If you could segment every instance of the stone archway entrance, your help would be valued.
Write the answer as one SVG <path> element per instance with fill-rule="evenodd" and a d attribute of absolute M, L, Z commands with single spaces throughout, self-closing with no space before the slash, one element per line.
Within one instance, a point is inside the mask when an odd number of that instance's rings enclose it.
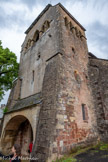
<path fill-rule="evenodd" d="M 21 115 L 18 115 L 10 119 L 5 128 L 4 127 L 3 137 L 2 135 L 1 145 L 3 152 L 7 154 L 8 153 L 10 153 L 11 149 L 13 144 L 17 143 L 21 145 L 21 152 L 22 156 L 27 156 L 28 154 L 28 150 L 30 142 L 33 141 L 33 133 L 31 125 L 28 119 L 25 117 Z"/>

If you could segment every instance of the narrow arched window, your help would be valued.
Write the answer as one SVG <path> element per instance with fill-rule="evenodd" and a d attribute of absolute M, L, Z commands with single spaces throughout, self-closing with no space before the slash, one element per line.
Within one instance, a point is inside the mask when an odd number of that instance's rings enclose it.
<path fill-rule="evenodd" d="M 42 29 L 41 30 L 43 34 L 45 31 L 45 25 L 43 23 Z"/>
<path fill-rule="evenodd" d="M 64 18 L 65 26 L 68 26 L 68 21 L 67 17 Z"/>
<path fill-rule="evenodd" d="M 75 29 L 76 36 L 79 36 L 78 30 L 76 26 Z"/>
<path fill-rule="evenodd" d="M 73 54 L 75 54 L 75 48 L 73 46 L 72 49 Z"/>
<path fill-rule="evenodd" d="M 87 104 L 82 104 L 82 116 L 84 121 L 87 121 L 88 119 L 88 111 L 86 105 Z"/>
<path fill-rule="evenodd" d="M 33 37 L 33 41 L 37 42 L 39 39 L 39 30 L 36 30 L 36 31 Z"/>
<path fill-rule="evenodd" d="M 50 22 L 49 21 L 45 21 L 45 23 L 46 31 L 50 26 Z"/>
<path fill-rule="evenodd" d="M 71 22 L 69 23 L 70 31 L 72 31 L 73 26 Z"/>
<path fill-rule="evenodd" d="M 31 39 L 29 39 L 28 42 L 28 49 L 31 45 Z"/>
<path fill-rule="evenodd" d="M 50 26 L 50 22 L 47 20 L 46 20 L 43 25 L 41 30 L 42 32 L 43 33 L 47 31 L 47 30 Z"/>
<path fill-rule="evenodd" d="M 28 43 L 27 41 L 26 48 L 27 50 L 28 48 Z"/>
<path fill-rule="evenodd" d="M 79 36 L 81 39 L 82 34 L 80 30 L 79 32 Z"/>
<path fill-rule="evenodd" d="M 32 72 L 32 84 L 34 81 L 34 69 Z"/>
<path fill-rule="evenodd" d="M 27 42 L 26 47 L 24 48 L 28 49 L 31 45 L 31 40 L 30 38 Z"/>

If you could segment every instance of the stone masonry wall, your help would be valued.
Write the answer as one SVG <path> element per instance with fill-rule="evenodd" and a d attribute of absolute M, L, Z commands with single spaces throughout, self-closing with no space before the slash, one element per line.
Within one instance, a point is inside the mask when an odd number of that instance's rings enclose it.
<path fill-rule="evenodd" d="M 68 15 L 60 8 L 58 6 L 57 11 L 58 15 L 57 24 L 57 28 L 59 39 L 58 49 L 60 49 L 61 54 L 58 53 L 55 57 L 48 59 L 43 82 L 42 93 L 43 102 L 40 111 L 40 116 L 38 125 L 36 138 L 32 156 L 38 158 L 37 162 L 52 162 L 52 160 L 56 160 L 57 157 L 61 157 L 65 153 L 70 151 L 72 147 L 83 144 L 88 145 L 97 140 L 98 135 L 96 127 L 96 119 L 94 111 L 94 105 L 91 90 L 89 86 L 88 67 L 88 53 L 87 44 L 85 38 L 82 40 L 75 35 L 75 33 L 71 33 L 68 28 L 64 24 L 64 17 Z M 86 116 L 87 116 L 86 120 L 83 119 L 82 104 L 86 104 Z"/>
<path fill-rule="evenodd" d="M 33 152 L 32 156 L 38 158 L 38 161 L 41 162 L 45 162 L 49 159 L 47 158 L 52 156 L 53 141 L 54 143 L 57 133 L 55 128 L 56 124 L 57 104 L 57 96 L 59 89 L 59 74 L 60 58 L 59 54 L 48 61 L 45 71 L 45 74 L 43 82 L 42 95 L 43 100 L 42 105 L 40 111 L 39 120 L 38 124 L 36 137 L 35 144 L 33 148 Z"/>
<path fill-rule="evenodd" d="M 92 92 L 94 100 L 94 104 L 95 104 L 94 108 L 96 116 L 97 124 L 98 131 L 101 139 L 106 140 L 104 139 L 108 138 L 108 60 L 96 59 L 90 58 L 89 61 L 89 71 L 90 83 L 92 90 Z"/>
<path fill-rule="evenodd" d="M 13 86 L 10 93 L 7 104 L 6 107 L 7 105 L 8 110 L 11 110 L 12 108 L 17 102 L 20 98 L 21 86 L 21 81 L 19 78 L 16 80 L 15 81 L 13 84 Z"/>
<path fill-rule="evenodd" d="M 58 15 L 57 14 L 57 8 L 52 6 L 45 13 L 33 27 L 27 35 L 23 44 L 22 49 L 23 50 L 21 54 L 20 67 L 19 74 L 22 79 L 21 96 L 21 98 L 24 98 L 39 92 L 41 92 L 42 88 L 43 79 L 45 71 L 46 64 L 46 60 L 50 59 L 52 57 L 57 53 L 59 52 L 59 38 L 57 24 Z M 46 31 L 40 36 L 38 41 L 34 43 L 34 45 L 29 48 L 28 49 L 25 54 L 24 51 L 24 47 L 29 39 L 33 39 L 33 36 L 34 34 L 37 30 L 41 32 L 43 23 L 47 20 L 50 22 L 50 26 L 47 31 Z M 32 77 L 34 71 L 34 81 L 33 81 Z"/>
<path fill-rule="evenodd" d="M 57 132 L 57 137 L 55 140 L 53 148 L 53 154 L 55 154 L 55 156 L 59 157 L 63 154 L 70 151 L 72 147 L 73 147 L 82 143 L 86 145 L 88 145 L 93 142 L 96 141 L 97 136 L 98 138 L 98 133 L 96 127 L 97 123 L 96 122 L 94 110 L 94 106 L 92 94 L 91 90 L 89 86 L 88 67 L 88 52 L 86 40 L 85 38 L 82 40 L 77 36 L 75 32 L 73 34 L 69 29 L 69 28 L 64 25 L 64 18 L 65 16 L 72 21 L 68 15 L 62 10 L 60 8 L 60 20 L 59 18 L 60 23 L 59 30 L 61 34 L 60 41 L 62 42 L 61 47 L 64 52 L 62 57 L 60 61 L 61 65 L 61 69 L 59 73 L 60 77 L 60 90 L 58 94 L 58 103 L 56 120 L 57 120 L 56 130 Z M 87 119 L 85 120 L 83 119 L 82 104 L 85 104 L 86 106 Z"/>

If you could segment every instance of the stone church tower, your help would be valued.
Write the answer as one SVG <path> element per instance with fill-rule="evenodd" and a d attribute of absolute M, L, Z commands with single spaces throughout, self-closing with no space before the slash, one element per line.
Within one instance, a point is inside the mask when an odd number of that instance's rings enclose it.
<path fill-rule="evenodd" d="M 29 144 L 33 140 L 33 146 L 32 157 L 38 158 L 38 162 L 50 162 L 68 152 L 74 147 L 78 145 L 88 145 L 97 140 L 97 138 L 101 138 L 102 130 L 101 131 L 102 121 L 108 120 L 102 118 L 102 113 L 104 117 L 104 110 L 102 106 L 101 94 L 96 92 L 99 91 L 98 85 L 99 64 L 101 64 L 101 69 L 103 66 L 108 67 L 108 62 L 105 60 L 98 59 L 92 54 L 88 52 L 87 44 L 84 27 L 78 22 L 60 3 L 54 6 L 49 4 L 46 7 L 35 20 L 26 31 L 26 36 L 22 46 L 18 79 L 13 83 L 13 87 L 10 94 L 7 105 L 8 111 L 4 116 L 2 123 L 1 142 L 0 146 L 5 152 L 9 152 L 13 143 L 19 143 L 22 147 L 22 155 L 27 157 Z M 106 70 L 106 77 L 104 82 L 106 85 L 108 73 Z M 100 78 L 103 78 L 104 73 L 102 73 Z M 106 96 L 108 95 L 108 91 L 106 89 Z M 101 105 L 98 107 L 98 102 Z M 102 134 L 105 134 L 104 129 Z M 100 108 L 102 112 L 100 114 Z"/>

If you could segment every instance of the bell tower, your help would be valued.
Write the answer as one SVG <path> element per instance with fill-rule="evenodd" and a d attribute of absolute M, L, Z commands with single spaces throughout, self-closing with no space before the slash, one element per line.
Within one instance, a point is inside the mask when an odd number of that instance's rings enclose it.
<path fill-rule="evenodd" d="M 27 41 L 34 34 L 37 29 L 39 32 L 38 41 L 34 43 L 34 44 L 26 54 L 22 54 L 21 70 L 23 71 L 25 65 L 23 63 L 23 57 L 28 57 L 33 59 L 33 63 L 29 58 L 28 61 L 29 69 L 35 70 L 37 74 L 34 78 L 35 81 L 33 91 L 37 92 L 40 91 L 42 92 L 42 101 L 36 133 L 35 146 L 34 144 L 32 156 L 38 158 L 38 162 L 43 162 L 48 160 L 50 162 L 58 157 L 61 157 L 65 153 L 72 149 L 71 148 L 80 143 L 83 142 L 85 143 L 90 140 L 93 141 L 97 136 L 96 129 L 94 133 L 94 127 L 96 124 L 95 117 L 93 112 L 92 97 L 91 92 L 88 86 L 88 51 L 84 27 L 79 23 L 60 3 L 54 6 L 47 6 L 48 8 L 44 10 L 28 29 L 26 32 L 27 34 L 23 47 L 25 49 Z M 22 89 L 22 98 L 25 93 Z M 33 65 L 35 68 L 30 69 Z"/>

